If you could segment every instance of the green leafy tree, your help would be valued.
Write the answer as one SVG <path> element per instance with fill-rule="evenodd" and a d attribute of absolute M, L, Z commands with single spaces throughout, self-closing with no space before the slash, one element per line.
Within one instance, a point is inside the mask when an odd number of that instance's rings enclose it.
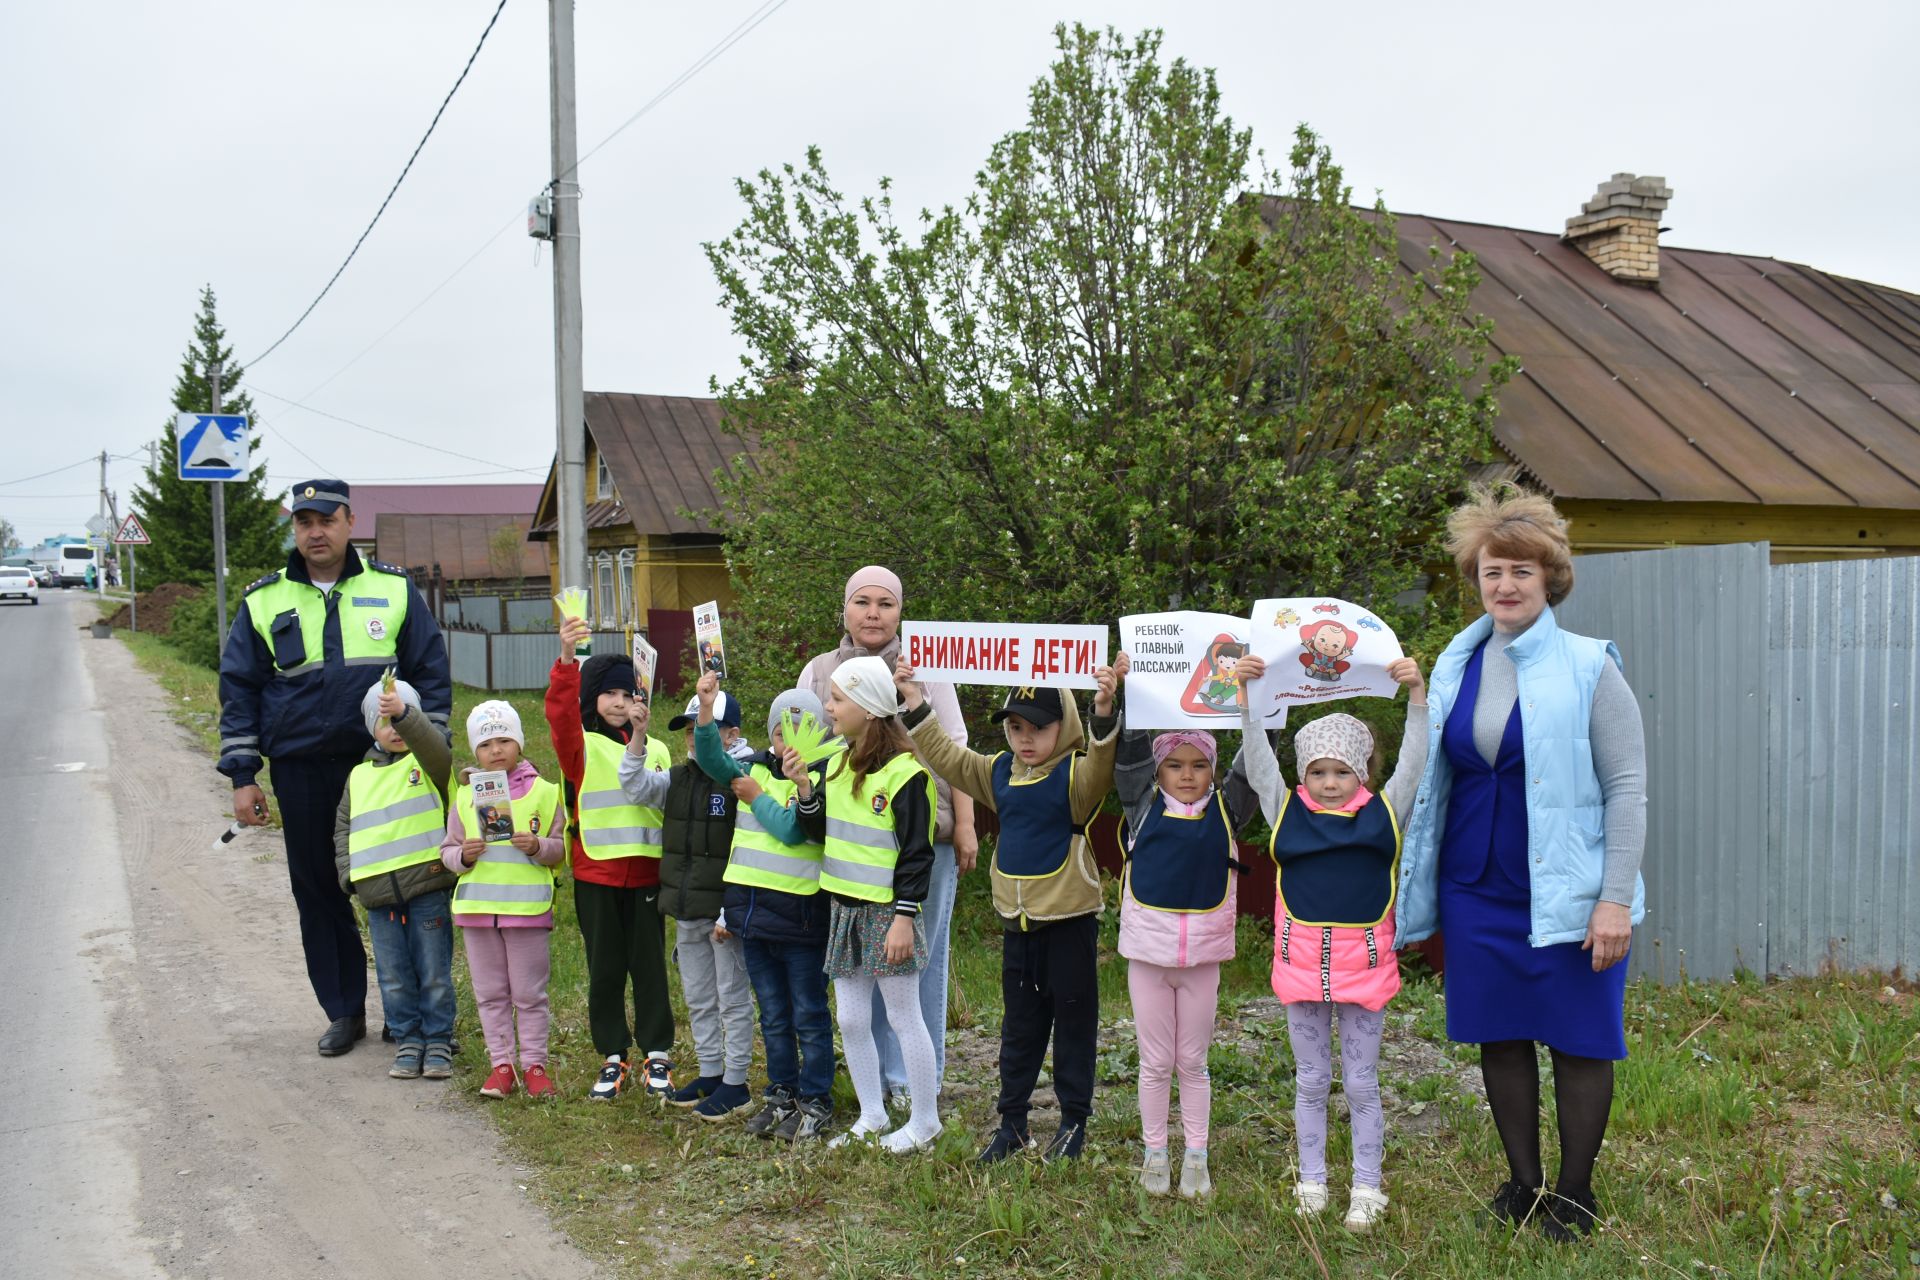
<path fill-rule="evenodd" d="M 0 517 L 0 556 L 12 556 L 19 550 L 21 545 L 14 526 L 6 519 Z"/>
<path fill-rule="evenodd" d="M 1451 610 L 1398 608 L 1394 602 L 1439 555 L 1439 518 L 1486 447 L 1494 391 L 1509 371 L 1485 360 L 1488 326 L 1468 305 L 1477 276 L 1468 254 L 1405 265 L 1385 206 L 1358 208 L 1328 149 L 1303 125 L 1277 174 L 1224 112 L 1212 72 L 1161 58 L 1158 32 L 1129 39 L 1076 26 L 1055 29 L 1059 57 L 1030 93 L 1028 123 L 996 144 L 963 200 L 902 223 L 888 188 L 854 201 L 834 188 L 819 152 L 739 185 L 745 219 L 707 252 L 744 352 L 740 376 L 722 388 L 732 428 L 759 436 L 759 461 L 722 482 L 730 561 L 755 642 L 739 651 L 754 696 L 780 686 L 795 653 L 829 640 L 846 572 L 876 560 L 901 570 L 918 617 L 1094 621 L 1174 606 L 1239 612 L 1261 595 L 1324 592 L 1366 602 L 1407 632 L 1451 623 Z"/>
<path fill-rule="evenodd" d="M 178 452 L 173 416 L 169 416 L 160 437 L 156 464 L 147 471 L 131 500 L 153 545 L 139 549 L 141 582 L 149 587 L 168 582 L 212 584 L 214 573 L 210 483 L 178 479 Z M 265 463 L 254 431 L 255 465 L 245 480 L 226 482 L 224 497 L 230 606 L 240 590 L 262 570 L 285 564 L 284 535 L 278 495 L 267 492 Z M 237 390 L 245 370 L 232 359 L 232 349 L 217 319 L 215 293 L 209 285 L 202 291 L 192 339 L 185 353 L 172 395 L 174 412 L 210 412 L 210 390 L 205 371 L 216 359 L 222 363 L 223 413 L 253 415 L 251 397 Z"/>

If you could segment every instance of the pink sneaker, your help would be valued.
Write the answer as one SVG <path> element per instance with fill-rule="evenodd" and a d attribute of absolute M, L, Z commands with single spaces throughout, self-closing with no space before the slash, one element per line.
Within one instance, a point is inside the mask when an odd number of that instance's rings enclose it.
<path fill-rule="evenodd" d="M 506 1099 L 516 1090 L 516 1079 L 513 1067 L 507 1063 L 495 1066 L 479 1090 L 483 1097 Z M 551 1089 L 550 1082 L 547 1088 Z"/>
<path fill-rule="evenodd" d="M 543 1065 L 537 1064 L 524 1068 L 523 1079 L 527 1096 L 530 1101 L 543 1101 L 557 1094 L 557 1088 L 548 1075 Z"/>

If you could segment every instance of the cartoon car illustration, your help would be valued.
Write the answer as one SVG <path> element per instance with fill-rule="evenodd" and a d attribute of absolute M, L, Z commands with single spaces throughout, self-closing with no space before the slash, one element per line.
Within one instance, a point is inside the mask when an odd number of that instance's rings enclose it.
<path fill-rule="evenodd" d="M 1358 619 L 1356 625 L 1370 630 L 1377 631 L 1383 630 L 1382 625 L 1376 620 L 1370 617 L 1363 617 Z"/>
<path fill-rule="evenodd" d="M 1330 602 L 1324 602 L 1313 607 L 1315 612 L 1336 615 L 1340 613 L 1339 606 Z"/>

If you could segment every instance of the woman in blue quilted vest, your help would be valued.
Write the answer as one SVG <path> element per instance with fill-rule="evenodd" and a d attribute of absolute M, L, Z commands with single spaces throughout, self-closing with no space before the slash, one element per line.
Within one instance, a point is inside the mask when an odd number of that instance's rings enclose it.
<path fill-rule="evenodd" d="M 1613 1099 L 1613 1062 L 1626 1058 L 1623 1007 L 1630 931 L 1645 913 L 1639 867 L 1645 840 L 1645 753 L 1640 713 L 1613 644 L 1559 630 L 1552 610 L 1572 592 L 1574 572 L 1564 524 L 1547 498 L 1508 490 L 1480 492 L 1450 516 L 1448 545 L 1462 575 L 1477 584 L 1485 614 L 1456 637 L 1437 662 L 1430 682 L 1429 749 L 1425 773 L 1406 831 L 1397 910 L 1403 946 L 1439 931 L 1445 937 L 1445 991 L 1449 1039 L 1480 1045 L 1486 1096 L 1509 1163 L 1509 1178 L 1490 1200 L 1491 1215 L 1516 1227 L 1532 1224 L 1557 1241 L 1590 1234 L 1599 1214 L 1591 1182 Z M 1553 1065 L 1561 1166 L 1551 1194 L 1546 1191 L 1540 1140 L 1538 1046 L 1546 1045 Z"/>

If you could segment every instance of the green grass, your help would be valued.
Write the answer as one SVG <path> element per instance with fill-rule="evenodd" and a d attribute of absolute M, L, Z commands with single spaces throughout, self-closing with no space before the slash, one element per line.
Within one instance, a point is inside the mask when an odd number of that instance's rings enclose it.
<path fill-rule="evenodd" d="M 1077 1167 L 975 1169 L 970 1160 L 991 1124 L 999 1014 L 998 932 L 982 871 L 964 878 L 954 924 L 946 1133 L 931 1155 L 903 1161 L 876 1153 L 779 1149 L 632 1096 L 610 1106 L 583 1101 L 598 1064 L 586 1028 L 584 963 L 568 890 L 560 892 L 553 946 L 551 1067 L 562 1098 L 539 1108 L 517 1098 L 483 1106 L 556 1225 L 616 1276 L 1153 1276 L 1920 1276 L 1920 1001 L 1911 985 L 1863 975 L 1780 982 L 1633 984 L 1627 994 L 1628 1047 L 1597 1187 L 1612 1219 L 1604 1234 L 1576 1249 L 1486 1233 L 1475 1211 L 1504 1175 L 1504 1159 L 1478 1089 L 1477 1050 L 1446 1043 L 1440 985 L 1416 975 L 1392 1007 L 1381 1069 L 1389 1120 L 1389 1218 L 1362 1238 L 1341 1228 L 1342 1191 L 1324 1220 L 1293 1216 L 1292 1076 L 1283 1015 L 1267 987 L 1272 933 L 1261 923 L 1242 921 L 1238 957 L 1223 972 L 1220 1027 L 1211 1055 L 1213 1200 L 1202 1205 L 1145 1197 L 1134 1183 L 1140 1131 L 1132 1084 L 1136 1058 L 1112 912 L 1101 928 L 1102 1050 L 1092 1145 Z M 187 716 L 206 714 L 212 676 L 176 669 L 146 637 L 128 638 Z M 488 1066 L 463 975 L 456 1105 L 481 1106 L 476 1090 Z M 538 693 L 508 695 L 527 725 L 530 759 L 552 771 Z M 1338 1095 L 1329 1158 L 1338 1184 L 1351 1156 Z M 674 975 L 680 1064 L 693 1059 Z M 456 726 L 483 692 L 456 690 Z M 836 1084 L 842 1116 L 853 1112 L 844 1070 Z M 1552 1072 L 1543 1070 L 1543 1112 L 1552 1114 Z M 1041 1109 L 1034 1128 L 1044 1141 L 1054 1118 Z M 1556 1144 L 1544 1125 L 1549 1170 Z"/>

